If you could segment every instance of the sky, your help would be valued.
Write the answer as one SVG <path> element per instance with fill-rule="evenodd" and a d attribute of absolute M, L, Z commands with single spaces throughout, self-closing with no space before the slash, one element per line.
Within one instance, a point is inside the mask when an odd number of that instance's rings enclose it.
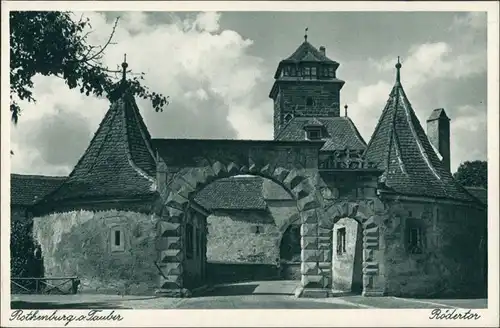
<path fill-rule="evenodd" d="M 303 41 L 304 29 L 308 26 L 308 41 L 318 48 L 323 45 L 329 58 L 341 63 L 336 76 L 346 82 L 341 92 L 340 102 L 349 106 L 349 115 L 365 140 L 369 141 L 395 80 L 397 56 L 401 57 L 401 81 L 407 95 L 424 129 L 426 120 L 434 108 L 444 108 L 451 119 L 451 167 L 453 173 L 460 163 L 467 160 L 487 160 L 487 65 L 486 14 L 477 12 L 252 12 L 86 12 L 94 30 L 89 36 L 89 42 L 97 45 L 104 44 L 110 33 L 116 17 L 120 17 L 113 44 L 106 51 L 104 63 L 113 69 L 122 63 L 125 52 L 130 70 L 146 73 L 145 82 L 151 90 L 170 96 L 170 103 L 163 112 L 155 112 L 148 101 L 137 99 L 138 105 L 153 138 L 200 138 L 273 139 L 273 105 L 268 96 L 279 61 L 289 56 Z M 11 124 L 11 171 L 15 173 L 53 175 L 67 175 L 84 152 L 109 106 L 107 99 L 81 95 L 77 89 L 70 90 L 61 79 L 54 77 L 34 76 L 34 103 L 20 102 L 23 110 L 17 126 Z M 82 13 L 75 13 L 76 20 Z"/>

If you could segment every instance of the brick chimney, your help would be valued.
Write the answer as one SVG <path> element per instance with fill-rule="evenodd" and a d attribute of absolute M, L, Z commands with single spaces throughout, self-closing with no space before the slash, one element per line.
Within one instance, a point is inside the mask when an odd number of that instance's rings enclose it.
<path fill-rule="evenodd" d="M 445 111 L 444 108 L 437 108 L 439 109 L 434 109 L 430 116 L 427 120 L 427 134 L 430 141 L 442 157 L 442 162 L 444 167 L 450 172 L 450 120 Z"/>
<path fill-rule="evenodd" d="M 322 54 L 322 55 L 326 56 L 326 48 L 324 46 L 320 46 L 320 48 L 319 49 Z"/>

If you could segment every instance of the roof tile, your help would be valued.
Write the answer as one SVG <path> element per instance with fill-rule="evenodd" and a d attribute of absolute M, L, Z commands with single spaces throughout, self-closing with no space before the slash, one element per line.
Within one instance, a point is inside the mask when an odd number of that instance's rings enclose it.
<path fill-rule="evenodd" d="M 277 136 L 276 140 L 286 140 L 293 141 L 306 140 L 306 137 L 304 127 L 313 119 L 323 125 L 328 135 L 322 140 L 326 140 L 321 150 L 326 151 L 343 150 L 347 148 L 354 150 L 365 150 L 366 144 L 353 123 L 348 117 L 320 117 L 316 118 L 304 117 L 295 117 L 284 127 L 282 129 Z"/>
<path fill-rule="evenodd" d="M 398 193 L 421 196 L 449 198 L 467 201 L 474 201 L 473 197 L 459 184 L 453 178 L 451 174 L 443 165 L 436 154 L 415 113 L 398 79 L 391 92 L 388 100 L 365 152 L 366 159 L 377 164 L 379 169 L 384 170 L 385 183 L 387 187 Z"/>
<path fill-rule="evenodd" d="M 127 198 L 154 193 L 155 160 L 152 150 L 150 136 L 140 114 L 133 96 L 124 89 L 117 99 L 113 100 L 109 109 L 85 152 L 76 165 L 66 181 L 57 189 L 46 197 L 45 201 L 58 201 L 72 199 L 81 199 L 111 197 L 119 198 L 123 197 Z"/>
<path fill-rule="evenodd" d="M 48 194 L 60 186 L 67 177 L 59 176 L 51 176 L 29 175 L 11 174 L 11 186 L 10 190 L 11 200 L 11 204 L 14 205 L 27 206 L 32 205 L 39 201 Z"/>
<path fill-rule="evenodd" d="M 208 185 L 196 194 L 194 200 L 199 204 L 208 210 L 234 209 L 245 210 L 264 210 L 268 207 L 263 196 L 263 178 L 257 177 L 232 177 L 218 180 L 217 180 Z"/>

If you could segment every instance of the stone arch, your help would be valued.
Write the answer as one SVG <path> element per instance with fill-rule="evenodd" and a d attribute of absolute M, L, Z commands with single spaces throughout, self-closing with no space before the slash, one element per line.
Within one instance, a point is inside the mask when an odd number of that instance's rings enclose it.
<path fill-rule="evenodd" d="M 270 163 L 261 168 L 254 164 L 249 167 L 239 165 L 233 162 L 225 164 L 217 160 L 214 164 L 201 167 L 186 168 L 175 174 L 167 186 L 166 197 L 157 226 L 157 246 L 158 258 L 156 262 L 159 273 L 159 283 L 160 291 L 169 290 L 168 294 L 183 294 L 183 245 L 183 218 L 185 210 L 189 207 L 189 203 L 194 193 L 215 180 L 243 174 L 250 174 L 269 179 L 281 186 L 294 197 L 297 203 L 297 208 L 302 222 L 310 220 L 317 222 L 316 211 L 322 204 L 319 193 L 315 193 L 315 186 L 308 172 L 303 169 L 289 169 L 279 166 L 273 167 Z"/>
<path fill-rule="evenodd" d="M 385 279 L 383 269 L 383 251 L 384 247 L 380 229 L 383 223 L 383 217 L 384 206 L 377 198 L 367 200 L 362 200 L 355 202 L 348 201 L 335 203 L 326 209 L 323 219 L 320 223 L 320 228 L 325 234 L 332 231 L 335 223 L 342 218 L 351 218 L 357 221 L 361 226 L 363 233 L 363 262 L 362 266 L 363 280 L 363 296 L 382 296 L 385 292 Z M 324 247 L 332 248 L 331 239 L 325 239 Z"/>

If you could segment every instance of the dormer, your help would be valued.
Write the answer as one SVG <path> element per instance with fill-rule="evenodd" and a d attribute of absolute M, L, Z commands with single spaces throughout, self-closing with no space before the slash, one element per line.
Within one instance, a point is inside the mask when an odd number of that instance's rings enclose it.
<path fill-rule="evenodd" d="M 306 140 L 320 140 L 326 137 L 326 130 L 323 124 L 318 119 L 314 118 L 307 122 L 304 126 L 304 128 Z"/>

